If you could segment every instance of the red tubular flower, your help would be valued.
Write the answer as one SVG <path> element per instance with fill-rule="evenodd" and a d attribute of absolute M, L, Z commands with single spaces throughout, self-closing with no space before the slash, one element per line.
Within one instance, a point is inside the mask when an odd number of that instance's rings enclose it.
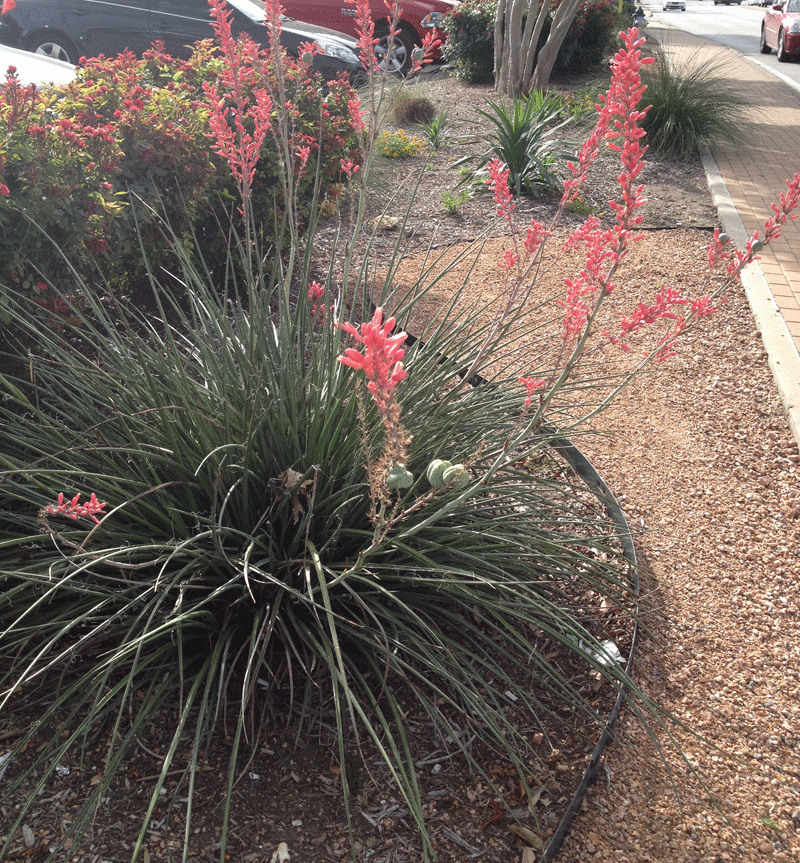
<path fill-rule="evenodd" d="M 406 352 L 401 346 L 408 336 L 404 331 L 390 336 L 396 321 L 395 317 L 390 317 L 383 323 L 383 310 L 378 306 L 371 321 L 361 325 L 361 334 L 351 323 L 343 323 L 339 326 L 364 346 L 364 354 L 353 348 L 346 349 L 343 356 L 339 357 L 340 362 L 350 367 L 363 370 L 368 380 L 368 388 L 382 416 L 386 417 L 390 406 L 394 399 L 396 387 L 407 375 L 401 362 Z"/>
<path fill-rule="evenodd" d="M 261 149 L 271 125 L 272 100 L 264 89 L 254 89 L 252 99 L 246 94 L 246 84 L 253 71 L 244 64 L 231 31 L 231 13 L 226 7 L 224 0 L 209 0 L 214 29 L 227 60 L 223 82 L 229 89 L 234 108 L 225 107 L 226 97 L 220 94 L 216 87 L 204 82 L 204 89 L 210 110 L 209 122 L 215 142 L 212 146 L 226 159 L 237 182 L 243 201 L 247 202 Z M 245 120 L 253 120 L 253 133 L 247 132 Z M 242 50 L 258 50 L 251 44 L 242 46 Z M 269 15 L 270 3 L 266 8 Z"/>
<path fill-rule="evenodd" d="M 531 406 L 533 394 L 539 389 L 545 386 L 545 380 L 522 376 L 520 376 L 519 381 L 526 388 L 527 396 L 523 404 L 526 408 Z"/>
<path fill-rule="evenodd" d="M 352 125 L 356 131 L 364 131 L 365 126 L 361 112 L 361 100 L 356 97 L 348 100 L 348 109 Z"/>
<path fill-rule="evenodd" d="M 377 67 L 377 62 L 374 52 L 376 41 L 374 37 L 374 21 L 371 13 L 369 0 L 356 0 L 356 25 L 360 50 L 360 57 L 363 68 L 368 71 Z"/>
<path fill-rule="evenodd" d="M 89 500 L 84 504 L 79 503 L 80 497 L 80 493 L 76 494 L 71 501 L 65 502 L 63 493 L 59 493 L 57 503 L 48 505 L 43 512 L 53 515 L 63 515 L 73 520 L 83 517 L 91 518 L 95 523 L 99 523 L 99 519 L 96 516 L 99 512 L 101 515 L 106 503 L 98 501 L 95 493 L 92 493 Z"/>
<path fill-rule="evenodd" d="M 488 165 L 489 178 L 486 182 L 494 192 L 494 200 L 497 205 L 497 215 L 506 219 L 511 223 L 512 215 L 516 205 L 513 201 L 511 192 L 508 183 L 509 169 L 500 159 L 495 158 Z"/>
<path fill-rule="evenodd" d="M 316 316 L 318 313 L 323 318 L 326 313 L 326 305 L 319 303 L 324 297 L 325 293 L 325 289 L 323 285 L 316 281 L 312 281 L 309 285 L 307 294 L 312 315 Z"/>
<path fill-rule="evenodd" d="M 416 49 L 412 53 L 412 65 L 409 74 L 414 75 L 422 70 L 423 65 L 429 64 L 433 62 L 434 52 L 441 47 L 441 39 L 437 38 L 433 31 L 430 31 L 425 34 L 421 47 Z"/>

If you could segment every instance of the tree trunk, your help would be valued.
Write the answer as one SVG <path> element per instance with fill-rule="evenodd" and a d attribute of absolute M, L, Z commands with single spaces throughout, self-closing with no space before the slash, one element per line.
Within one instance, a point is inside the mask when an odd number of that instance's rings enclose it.
<path fill-rule="evenodd" d="M 562 0 L 555 13 L 548 38 L 537 57 L 537 47 L 550 7 L 549 0 L 532 1 L 523 32 L 522 21 L 527 0 L 499 0 L 495 23 L 495 49 L 494 62 L 496 91 L 512 98 L 522 96 L 536 89 L 544 89 L 548 84 L 557 55 L 578 10 L 583 0 Z"/>
<path fill-rule="evenodd" d="M 581 0 L 563 0 L 556 11 L 548 39 L 538 56 L 530 83 L 530 89 L 544 89 L 548 84 L 557 55 L 581 4 Z"/>

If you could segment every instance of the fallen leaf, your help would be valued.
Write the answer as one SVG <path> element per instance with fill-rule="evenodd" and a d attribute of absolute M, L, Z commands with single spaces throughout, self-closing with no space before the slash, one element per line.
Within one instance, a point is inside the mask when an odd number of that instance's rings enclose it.
<path fill-rule="evenodd" d="M 303 474 L 292 469 L 287 469 L 279 475 L 278 479 L 282 480 L 284 489 L 291 493 L 291 504 L 293 515 L 293 523 L 297 524 L 304 512 L 303 502 L 307 503 L 309 489 L 313 484 L 313 479 L 302 480 Z"/>
<path fill-rule="evenodd" d="M 400 224 L 400 218 L 384 215 L 378 217 L 373 220 L 372 225 L 373 230 L 384 230 L 384 231 L 397 229 Z"/>
<path fill-rule="evenodd" d="M 272 855 L 270 863 L 288 863 L 290 856 L 287 843 L 281 842 L 277 847 L 276 851 Z"/>
<path fill-rule="evenodd" d="M 543 849 L 543 844 L 541 838 L 535 833 L 529 829 L 520 825 L 513 824 L 509 826 L 509 830 L 519 837 L 523 841 L 528 845 L 536 849 Z"/>
<path fill-rule="evenodd" d="M 536 863 L 536 853 L 533 848 L 525 847 L 522 853 L 522 857 L 520 863 Z"/>

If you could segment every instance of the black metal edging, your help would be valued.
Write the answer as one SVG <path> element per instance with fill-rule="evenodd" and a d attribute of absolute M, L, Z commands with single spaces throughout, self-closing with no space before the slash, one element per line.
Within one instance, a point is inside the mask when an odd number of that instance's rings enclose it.
<path fill-rule="evenodd" d="M 630 529 L 622 509 L 607 485 L 581 451 L 567 439 L 555 435 L 555 429 L 546 425 L 542 429 L 554 434 L 551 446 L 564 459 L 604 506 L 609 517 L 617 528 L 617 537 L 623 546 L 624 556 L 630 567 L 630 584 L 638 603 L 640 585 L 636 553 Z M 539 863 L 552 863 L 558 854 L 582 805 L 588 787 L 596 779 L 605 749 L 613 737 L 613 729 L 619 717 L 625 698 L 625 691 L 621 690 L 618 695 L 580 781 L 559 824 L 545 847 Z M 634 615 L 631 642 L 624 670 L 629 677 L 632 666 L 638 631 L 638 616 Z M 472 386 L 490 385 L 490 381 L 477 373 L 469 379 L 468 384 Z M 424 350 L 426 343 L 408 333 L 406 342 L 409 346 L 418 343 Z M 462 378 L 467 374 L 465 370 L 459 374 Z"/>
<path fill-rule="evenodd" d="M 631 573 L 630 580 L 633 591 L 638 601 L 640 585 L 636 554 L 631 532 L 622 509 L 606 484 L 586 457 L 567 439 L 557 438 L 552 445 L 603 504 L 609 516 L 616 526 L 618 538 L 623 545 L 624 555 L 630 566 Z M 588 786 L 596 779 L 605 749 L 613 737 L 613 729 L 619 717 L 625 698 L 625 691 L 620 691 L 600 737 L 596 744 L 580 782 L 561 820 L 542 853 L 539 863 L 551 863 L 558 854 L 582 805 Z M 633 619 L 633 630 L 625 671 L 629 676 L 632 667 L 638 631 L 638 620 L 636 614 Z"/>

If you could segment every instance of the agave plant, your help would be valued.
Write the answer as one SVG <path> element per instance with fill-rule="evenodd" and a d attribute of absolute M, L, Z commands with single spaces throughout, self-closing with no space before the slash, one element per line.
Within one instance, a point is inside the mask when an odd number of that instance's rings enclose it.
<path fill-rule="evenodd" d="M 487 110 L 477 109 L 477 113 L 491 123 L 491 145 L 482 155 L 461 159 L 456 166 L 476 161 L 475 174 L 480 176 L 489 162 L 497 158 L 508 166 L 510 174 L 509 183 L 514 194 L 538 197 L 555 194 L 559 189 L 559 180 L 555 168 L 558 161 L 574 157 L 565 142 L 556 138 L 556 133 L 568 123 L 570 119 L 562 120 L 562 104 L 558 97 L 536 91 L 525 97 L 517 97 L 509 104 L 486 99 Z"/>

